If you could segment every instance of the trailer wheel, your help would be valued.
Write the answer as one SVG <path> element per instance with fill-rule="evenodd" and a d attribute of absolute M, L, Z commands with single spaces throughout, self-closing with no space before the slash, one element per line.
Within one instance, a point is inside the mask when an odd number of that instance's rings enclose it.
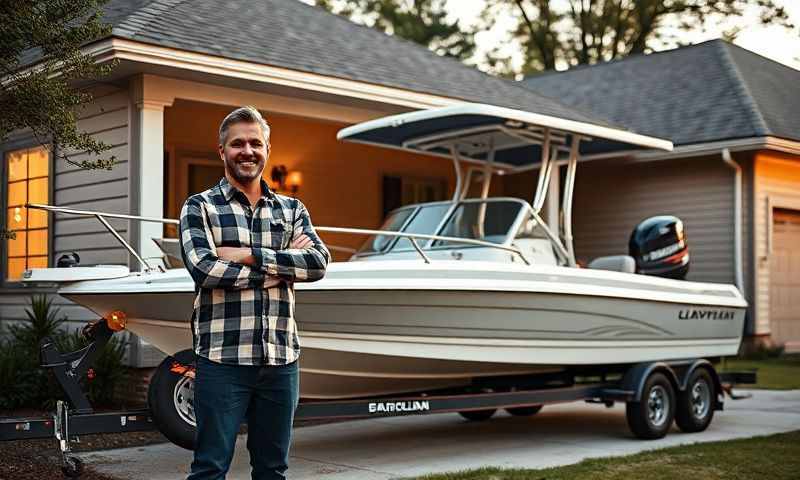
<path fill-rule="evenodd" d="M 704 431 L 712 421 L 714 414 L 714 402 L 716 395 L 715 385 L 710 373 L 704 368 L 699 368 L 691 374 L 685 390 L 678 395 L 675 423 L 684 432 L 690 433 Z"/>
<path fill-rule="evenodd" d="M 478 410 L 462 411 L 458 412 L 462 417 L 470 421 L 484 421 L 489 419 L 496 413 L 497 409 L 487 409 L 483 410 Z"/>
<path fill-rule="evenodd" d="M 185 375 L 185 368 L 193 369 L 195 364 L 195 354 L 190 350 L 184 350 L 171 357 L 165 358 L 157 368 L 150 382 L 148 393 L 148 401 L 154 423 L 158 430 L 173 443 L 188 450 L 193 450 L 195 446 L 196 422 L 194 414 L 194 380 L 192 376 Z"/>
<path fill-rule="evenodd" d="M 63 460 L 63 464 L 61 468 L 62 472 L 66 477 L 71 478 L 79 478 L 82 474 L 84 469 L 84 465 L 83 461 L 79 458 L 75 456 L 66 456 Z"/>
<path fill-rule="evenodd" d="M 510 414 L 514 416 L 531 416 L 536 414 L 542 409 L 542 405 L 533 405 L 535 406 L 513 407 L 504 409 Z"/>
<path fill-rule="evenodd" d="M 671 426 L 675 413 L 675 393 L 671 382 L 663 373 L 655 372 L 646 379 L 640 401 L 626 403 L 626 409 L 627 421 L 630 429 L 635 436 L 642 439 L 656 439 L 664 437 Z"/>

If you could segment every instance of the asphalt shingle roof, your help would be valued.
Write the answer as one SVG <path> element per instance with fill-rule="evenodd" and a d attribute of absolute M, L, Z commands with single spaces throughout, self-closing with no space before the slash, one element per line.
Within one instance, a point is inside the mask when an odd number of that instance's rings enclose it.
<path fill-rule="evenodd" d="M 111 0 L 106 6 L 104 21 L 113 25 L 112 36 L 146 43 L 358 81 L 518 109 L 601 125 L 610 125 L 604 118 L 583 112 L 531 91 L 518 84 L 485 74 L 456 60 L 439 56 L 418 45 L 351 22 L 341 17 L 295 0 Z"/>
<path fill-rule="evenodd" d="M 800 72 L 722 40 L 713 40 L 692 46 L 646 55 L 631 56 L 621 60 L 576 68 L 563 72 L 548 72 L 528 78 L 522 82 L 531 90 L 593 113 L 648 135 L 671 139 L 675 145 L 681 145 L 760 136 L 771 136 L 800 141 Z"/>

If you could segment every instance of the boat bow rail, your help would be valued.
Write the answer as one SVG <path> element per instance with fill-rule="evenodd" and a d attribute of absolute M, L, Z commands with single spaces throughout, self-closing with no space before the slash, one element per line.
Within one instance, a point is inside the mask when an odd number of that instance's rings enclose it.
<path fill-rule="evenodd" d="M 525 264 L 530 263 L 516 246 L 503 245 L 481 240 L 455 237 L 369 229 L 337 227 L 316 226 L 315 230 L 322 232 L 343 233 L 366 235 L 378 235 L 407 238 L 426 264 L 431 264 L 431 259 L 427 256 L 419 245 L 417 240 L 427 240 L 449 242 L 491 248 L 509 252 L 519 256 Z M 83 210 L 79 210 L 51 205 L 28 203 L 25 208 L 39 209 L 59 213 L 96 218 L 116 239 L 127 250 L 136 258 L 145 272 L 157 270 L 163 271 L 163 266 L 153 266 L 136 251 L 114 228 L 106 219 L 111 218 L 145 222 L 153 222 L 166 224 L 179 225 L 179 220 L 161 218 Z M 118 278 L 118 274 L 111 278 Z"/>

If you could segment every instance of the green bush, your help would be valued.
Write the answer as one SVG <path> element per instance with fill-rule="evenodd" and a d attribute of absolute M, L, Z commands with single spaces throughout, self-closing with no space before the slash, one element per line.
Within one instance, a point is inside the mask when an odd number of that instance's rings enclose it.
<path fill-rule="evenodd" d="M 23 406 L 30 406 L 34 391 L 37 392 L 41 377 L 34 371 L 35 363 L 30 360 L 29 355 L 20 345 L 10 341 L 1 341 L 0 346 L 0 411 L 9 410 Z"/>
<path fill-rule="evenodd" d="M 0 343 L 0 410 L 9 410 L 21 408 L 50 409 L 55 405 L 56 400 L 65 398 L 64 394 L 51 373 L 40 365 L 40 344 L 44 338 L 52 338 L 62 353 L 78 350 L 89 343 L 78 331 L 68 332 L 63 327 L 66 317 L 60 315 L 60 309 L 52 307 L 53 300 L 43 295 L 30 297 L 31 307 L 25 310 L 28 318 L 26 322 L 9 327 L 10 338 Z M 115 387 L 126 380 L 127 368 L 122 364 L 123 344 L 113 337 L 101 351 L 98 357 L 91 366 L 95 374 L 93 379 L 81 378 L 84 391 L 92 404 L 98 406 L 112 404 Z"/>
<path fill-rule="evenodd" d="M 785 348 L 783 345 L 770 345 L 761 343 L 754 350 L 738 357 L 745 360 L 765 360 L 783 357 Z"/>

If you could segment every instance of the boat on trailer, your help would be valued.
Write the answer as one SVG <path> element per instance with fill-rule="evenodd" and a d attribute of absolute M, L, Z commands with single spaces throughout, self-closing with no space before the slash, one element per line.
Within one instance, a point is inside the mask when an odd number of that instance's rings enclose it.
<path fill-rule="evenodd" d="M 301 338 L 301 398 L 305 400 L 343 400 L 463 389 L 490 384 L 497 379 L 568 378 L 580 371 L 614 372 L 623 377 L 633 366 L 663 362 L 685 365 L 738 353 L 747 303 L 734 285 L 682 281 L 690 261 L 682 224 L 672 217 L 657 217 L 637 226 L 638 250 L 625 255 L 595 259 L 585 269 L 577 266 L 572 237 L 572 197 L 580 155 L 645 148 L 672 149 L 670 142 L 612 128 L 486 105 L 464 104 L 380 118 L 340 130 L 338 139 L 448 158 L 455 166 L 456 186 L 451 200 L 406 206 L 393 211 L 379 230 L 317 226 L 317 231 L 369 236 L 348 262 L 333 262 L 320 282 L 296 284 L 296 317 Z M 82 211 L 47 205 L 29 205 L 63 214 L 96 216 L 143 266 L 138 273 L 117 265 L 37 269 L 25 273 L 27 283 L 59 283 L 59 294 L 128 329 L 170 356 L 158 369 L 168 374 L 191 362 L 185 354 L 191 347 L 190 321 L 195 287 L 186 269 L 154 266 L 140 256 L 106 221 L 107 217 L 178 224 L 172 220 Z M 492 177 L 538 169 L 538 179 L 533 200 L 488 197 Z M 191 375 L 181 373 L 161 393 L 152 391 L 159 381 L 151 383 L 151 408 L 158 395 L 167 397 L 185 423 L 193 424 Z M 555 165 L 565 165 L 560 213 L 545 220 L 543 212 Z M 176 241 L 158 240 L 171 263 L 180 257 Z M 477 186 L 480 194 L 472 199 L 467 194 Z M 687 383 L 696 368 L 686 366 Z"/>

